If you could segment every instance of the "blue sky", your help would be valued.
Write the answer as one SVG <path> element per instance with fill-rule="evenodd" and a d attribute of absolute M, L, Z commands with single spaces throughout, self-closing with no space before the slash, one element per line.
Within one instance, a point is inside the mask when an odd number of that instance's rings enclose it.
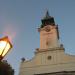
<path fill-rule="evenodd" d="M 39 48 L 40 41 L 39 37 L 39 33 L 38 33 L 37 29 L 41 24 L 41 19 L 45 16 L 46 10 L 49 10 L 50 15 L 54 17 L 56 24 L 60 25 L 59 26 L 60 36 L 60 42 L 64 44 L 65 50 L 65 52 L 71 54 L 75 55 L 75 0 L 0 0 L 0 37 L 2 37 L 8 35 L 11 40 L 12 44 L 13 44 L 13 48 L 12 49 L 5 58 L 12 66 L 15 70 L 15 75 L 18 75 L 19 71 L 20 63 L 22 57 L 25 57 L 27 60 L 32 58 L 34 56 L 34 52 L 36 48 Z"/>

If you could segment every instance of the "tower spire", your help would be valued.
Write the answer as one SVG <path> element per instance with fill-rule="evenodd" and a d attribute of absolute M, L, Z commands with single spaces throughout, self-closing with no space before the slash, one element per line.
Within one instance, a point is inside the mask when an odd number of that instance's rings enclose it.
<path fill-rule="evenodd" d="M 51 17 L 49 15 L 49 11 L 47 9 L 45 17 L 47 18 Z"/>

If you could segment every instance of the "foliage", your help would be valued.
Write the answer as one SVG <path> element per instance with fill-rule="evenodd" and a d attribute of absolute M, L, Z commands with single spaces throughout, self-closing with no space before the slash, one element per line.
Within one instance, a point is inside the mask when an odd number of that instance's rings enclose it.
<path fill-rule="evenodd" d="M 4 61 L 0 61 L 0 75 L 14 75 L 14 71 L 11 66 L 11 65 L 6 62 L 8 61 L 2 60 Z"/>

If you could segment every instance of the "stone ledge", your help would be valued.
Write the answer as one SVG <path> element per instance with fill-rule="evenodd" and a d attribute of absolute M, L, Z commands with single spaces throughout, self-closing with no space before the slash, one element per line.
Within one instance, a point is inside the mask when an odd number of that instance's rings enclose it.
<path fill-rule="evenodd" d="M 36 75 L 75 75 L 75 71 L 63 71 L 59 72 L 54 72 L 50 73 L 38 74 L 33 74 Z"/>
<path fill-rule="evenodd" d="M 41 49 L 37 48 L 35 52 L 35 54 L 38 53 L 42 52 L 51 51 L 61 50 L 65 51 L 66 50 L 62 47 L 57 47 L 55 48 L 44 49 Z"/>

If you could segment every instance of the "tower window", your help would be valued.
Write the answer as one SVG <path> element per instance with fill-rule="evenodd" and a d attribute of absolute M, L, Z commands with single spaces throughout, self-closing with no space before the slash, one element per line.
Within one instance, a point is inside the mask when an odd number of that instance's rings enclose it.
<path fill-rule="evenodd" d="M 47 58 L 48 60 L 52 60 L 50 59 L 53 57 L 49 56 Z"/>

